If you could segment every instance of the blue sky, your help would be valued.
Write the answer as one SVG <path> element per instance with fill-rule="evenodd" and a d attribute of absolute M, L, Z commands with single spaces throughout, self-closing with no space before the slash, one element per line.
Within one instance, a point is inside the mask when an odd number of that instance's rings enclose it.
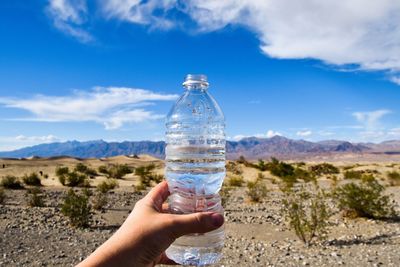
<path fill-rule="evenodd" d="M 289 4 L 288 0 L 192 1 L 135 1 L 115 0 L 93 1 L 75 0 L 27 1 L 18 0 L 0 2 L 0 150 L 8 150 L 44 142 L 103 139 L 111 141 L 136 140 L 162 140 L 164 133 L 164 117 L 178 95 L 183 92 L 181 84 L 186 73 L 204 73 L 209 77 L 211 94 L 215 97 L 226 115 L 227 134 L 231 140 L 247 136 L 270 137 L 277 134 L 291 138 L 312 140 L 341 139 L 364 142 L 374 142 L 400 138 L 399 102 L 400 96 L 400 7 L 399 1 L 371 1 L 367 4 L 352 0 L 345 5 L 337 1 L 319 1 L 300 0 L 298 5 Z"/>

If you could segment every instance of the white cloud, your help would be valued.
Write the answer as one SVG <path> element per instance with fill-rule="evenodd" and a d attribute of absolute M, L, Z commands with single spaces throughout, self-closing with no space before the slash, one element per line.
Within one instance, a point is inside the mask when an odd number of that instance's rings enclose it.
<path fill-rule="evenodd" d="M 270 138 L 276 136 L 280 136 L 282 135 L 278 132 L 272 130 L 268 130 L 265 136 L 265 137 Z"/>
<path fill-rule="evenodd" d="M 87 11 L 88 13 L 86 2 L 85 0 L 49 0 L 49 3 L 47 7 L 47 12 L 52 19 L 55 27 L 69 35 L 70 35 L 76 38 L 80 41 L 84 43 L 92 42 L 94 38 L 90 33 L 83 28 L 83 24 L 87 21 Z"/>
<path fill-rule="evenodd" d="M 305 131 L 299 131 L 295 134 L 298 136 L 304 137 L 308 137 L 308 136 L 312 135 L 312 131 L 308 130 L 303 130 Z"/>
<path fill-rule="evenodd" d="M 100 10 L 102 15 L 108 19 L 114 19 L 147 26 L 151 28 L 162 28 L 167 29 L 175 27 L 188 31 L 194 31 L 206 32 L 218 30 L 228 25 L 241 25 L 255 32 L 260 41 L 261 50 L 267 55 L 274 58 L 295 59 L 310 58 L 320 60 L 328 64 L 353 69 L 388 71 L 389 79 L 398 84 L 400 71 L 400 12 L 400 0 L 349 0 L 345 1 L 329 0 L 320 1 L 310 0 L 233 0 L 229 1 L 207 0 L 189 0 L 185 1 L 171 0 L 103 0 L 98 2 L 93 6 Z M 88 42 L 94 39 L 85 28 L 90 14 L 87 7 L 86 0 L 49 0 L 48 9 L 56 27 L 84 42 Z M 194 23 L 187 22 L 189 16 Z"/>
<path fill-rule="evenodd" d="M 390 110 L 384 109 L 380 109 L 382 110 L 378 110 L 367 112 L 355 112 L 351 114 L 356 118 L 358 122 L 362 124 L 365 128 L 370 130 L 375 128 L 379 125 L 379 120 L 385 115 L 392 113 Z"/>
<path fill-rule="evenodd" d="M 154 28 L 162 28 L 167 29 L 173 27 L 175 23 L 171 20 L 167 18 L 168 12 L 174 8 L 177 4 L 177 1 L 171 0 L 150 0 L 146 1 L 136 0 L 105 0 L 101 2 L 102 4 L 102 10 L 104 15 L 108 18 L 115 18 L 121 20 L 139 24 L 148 25 Z"/>
<path fill-rule="evenodd" d="M 45 142 L 53 142 L 61 140 L 59 138 L 55 136 L 50 134 L 51 135 L 39 136 L 31 136 L 19 135 L 15 137 L 15 140 L 21 141 L 38 142 L 36 141 Z"/>
<path fill-rule="evenodd" d="M 244 138 L 252 137 L 263 138 L 270 138 L 276 136 L 282 136 L 282 134 L 276 131 L 270 130 L 268 130 L 265 134 L 257 133 L 259 134 L 247 135 L 236 135 L 232 138 L 227 138 L 230 139 L 231 139 L 235 141 L 238 141 Z"/>
<path fill-rule="evenodd" d="M 82 121 L 93 121 L 104 124 L 106 129 L 116 129 L 127 123 L 134 123 L 163 118 L 163 115 L 155 114 L 151 111 L 139 107 L 152 104 L 152 101 L 167 101 L 174 100 L 179 96 L 171 94 L 161 94 L 152 92 L 147 90 L 122 87 L 96 87 L 89 92 L 79 91 L 75 91 L 73 95 L 69 96 L 45 96 L 41 95 L 28 99 L 0 98 L 0 104 L 8 108 L 15 108 L 25 110 L 31 113 L 32 117 L 15 119 L 18 120 L 35 121 L 56 122 L 71 121 L 75 122 Z"/>

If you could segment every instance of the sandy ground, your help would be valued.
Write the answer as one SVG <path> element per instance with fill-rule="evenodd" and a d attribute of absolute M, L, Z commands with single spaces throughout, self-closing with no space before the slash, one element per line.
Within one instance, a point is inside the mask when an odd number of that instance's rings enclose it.
<path fill-rule="evenodd" d="M 131 173 L 119 181 L 120 187 L 110 192 L 108 204 L 103 212 L 93 211 L 90 227 L 86 229 L 76 229 L 70 226 L 67 219 L 60 213 L 60 204 L 68 188 L 61 186 L 54 173 L 57 166 L 68 166 L 73 168 L 77 162 L 81 162 L 95 169 L 100 165 L 115 164 L 127 164 L 132 167 L 142 166 L 152 163 L 157 164 L 157 173 L 162 173 L 164 166 L 162 161 L 146 156 L 135 159 L 123 156 L 105 159 L 89 159 L 83 160 L 67 158 L 19 160 L 0 160 L 0 177 L 9 174 L 20 176 L 33 172 L 42 172 L 50 176 L 46 179 L 42 178 L 43 188 L 45 195 L 45 207 L 32 208 L 27 206 L 26 197 L 26 190 L 6 190 L 7 199 L 0 209 L 0 266 L 73 266 L 89 254 L 110 236 L 122 223 L 135 204 L 146 192 L 136 192 L 133 186 L 139 179 Z M 318 245 L 306 247 L 287 226 L 280 211 L 283 195 L 278 185 L 272 181 L 277 180 L 268 172 L 264 172 L 265 177 L 264 181 L 269 190 L 268 195 L 261 203 L 251 203 L 247 197 L 245 187 L 239 187 L 232 190 L 225 206 L 225 226 L 226 242 L 221 262 L 215 266 L 382 266 L 400 266 L 400 221 L 377 221 L 360 218 L 351 220 L 344 218 L 337 212 L 330 219 L 330 232 L 326 241 Z M 386 186 L 386 172 L 394 170 L 400 171 L 400 162 L 362 162 L 358 164 L 344 160 L 334 163 L 340 168 L 352 166 L 354 170 L 378 170 L 377 178 Z M 259 172 L 255 169 L 241 166 L 245 180 L 254 180 Z M 393 194 L 394 201 L 400 204 L 400 186 L 387 187 L 387 193 Z M 332 181 L 322 177 L 319 182 L 323 187 L 330 188 Z M 90 180 L 93 186 L 107 178 L 100 176 Z M 4 163 L 6 168 L 1 168 Z"/>

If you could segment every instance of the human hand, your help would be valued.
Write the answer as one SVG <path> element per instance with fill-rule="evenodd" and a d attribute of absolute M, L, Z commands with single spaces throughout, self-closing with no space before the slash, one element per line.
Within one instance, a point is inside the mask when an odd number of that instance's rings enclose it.
<path fill-rule="evenodd" d="M 193 233 L 205 233 L 216 229 L 222 226 L 224 219 L 222 215 L 217 213 L 208 212 L 180 215 L 163 213 L 165 207 L 163 204 L 169 195 L 168 186 L 165 181 L 155 187 L 142 199 L 138 201 L 129 216 L 115 234 L 86 259 L 78 265 L 79 267 L 94 266 L 133 266 L 137 267 L 148 266 L 153 266 L 157 264 L 176 264 L 167 258 L 164 252 L 178 237 Z"/>

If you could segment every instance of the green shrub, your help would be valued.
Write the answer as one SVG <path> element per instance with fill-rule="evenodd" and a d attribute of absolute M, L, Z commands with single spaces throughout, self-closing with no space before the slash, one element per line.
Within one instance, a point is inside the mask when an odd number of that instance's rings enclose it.
<path fill-rule="evenodd" d="M 23 189 L 24 187 L 20 181 L 17 177 L 10 175 L 6 175 L 8 176 L 3 177 L 1 182 L 1 186 L 8 189 Z"/>
<path fill-rule="evenodd" d="M 89 224 L 91 207 L 90 206 L 88 196 L 85 194 L 76 194 L 73 189 L 70 189 L 67 194 L 62 205 L 61 210 L 62 214 L 68 217 L 72 226 L 81 227 L 87 227 Z"/>
<path fill-rule="evenodd" d="M 68 167 L 64 167 L 60 166 L 62 167 L 57 167 L 55 172 L 57 177 L 68 174 L 69 173 L 69 169 Z"/>
<path fill-rule="evenodd" d="M 247 162 L 247 161 L 243 155 L 241 155 L 237 161 L 239 164 L 246 164 Z"/>
<path fill-rule="evenodd" d="M 352 217 L 364 217 L 374 219 L 380 219 L 394 217 L 396 214 L 393 203 L 391 201 L 389 196 L 383 195 L 384 191 L 384 187 L 378 183 L 375 179 L 367 181 L 363 181 L 361 184 L 349 183 L 337 188 L 334 192 L 334 195 L 338 202 L 339 208 L 344 211 L 345 215 Z"/>
<path fill-rule="evenodd" d="M 231 195 L 231 192 L 230 192 L 232 188 L 227 186 L 222 186 L 222 187 L 219 193 L 221 200 L 221 206 L 222 204 L 223 208 L 229 199 Z"/>
<path fill-rule="evenodd" d="M 244 180 L 243 176 L 237 175 L 233 175 L 228 178 L 228 185 L 232 187 L 241 187 L 243 185 L 244 181 Z"/>
<path fill-rule="evenodd" d="M 2 188 L 0 188 L 0 204 L 4 204 L 5 203 L 6 195 L 5 190 Z"/>
<path fill-rule="evenodd" d="M 104 165 L 102 165 L 98 167 L 99 174 L 100 173 L 107 175 L 110 174 L 108 172 L 108 168 Z"/>
<path fill-rule="evenodd" d="M 91 168 L 90 168 L 82 163 L 77 163 L 74 169 L 75 172 L 79 172 L 80 173 L 85 174 L 92 177 L 97 176 L 97 171 Z"/>
<path fill-rule="evenodd" d="M 327 204 L 326 203 L 326 197 L 325 193 L 317 188 L 315 189 L 313 194 L 308 192 L 303 186 L 298 192 L 291 191 L 287 191 L 285 198 L 283 200 L 282 212 L 291 229 L 295 231 L 295 233 L 300 240 L 307 245 L 309 245 L 316 239 L 321 240 L 325 239 L 328 233 L 328 220 L 331 213 Z"/>
<path fill-rule="evenodd" d="M 108 198 L 106 193 L 101 192 L 97 192 L 92 200 L 92 204 L 94 209 L 97 210 L 101 210 L 106 206 L 108 202 Z"/>
<path fill-rule="evenodd" d="M 296 167 L 294 171 L 294 173 L 292 177 L 286 177 L 286 180 L 290 180 L 288 181 L 292 183 L 296 182 L 297 179 L 301 179 L 306 182 L 313 181 L 315 180 L 315 176 L 314 173 L 308 171 L 298 167 Z M 292 179 L 289 179 L 290 178 Z"/>
<path fill-rule="evenodd" d="M 97 185 L 97 191 L 101 192 L 102 193 L 106 193 L 111 190 L 116 188 L 117 186 L 118 188 L 118 182 L 114 179 L 109 179 L 109 180 L 101 182 L 101 183 Z"/>
<path fill-rule="evenodd" d="M 131 168 L 125 164 L 119 165 L 121 164 L 115 164 L 117 165 L 112 165 L 108 167 L 104 166 L 100 166 L 98 169 L 99 172 L 103 174 L 108 178 L 122 179 L 123 175 L 124 177 L 125 175 L 133 172 Z M 155 166 L 154 164 L 150 164 L 155 167 Z"/>
<path fill-rule="evenodd" d="M 147 187 L 151 186 L 151 182 L 159 183 L 160 182 L 164 179 L 163 175 L 154 174 L 153 171 L 156 167 L 154 164 L 150 164 L 150 165 L 138 167 L 135 170 L 135 175 L 139 176 L 140 182 L 139 187 L 138 185 L 137 190 L 145 189 Z"/>
<path fill-rule="evenodd" d="M 267 164 L 261 159 L 259 159 L 258 162 L 257 167 L 260 171 L 264 171 L 268 170 L 268 164 Z"/>
<path fill-rule="evenodd" d="M 364 172 L 362 171 L 355 171 L 349 170 L 344 173 L 344 178 L 347 179 L 361 179 Z"/>
<path fill-rule="evenodd" d="M 41 189 L 37 187 L 36 187 L 29 189 L 27 192 L 28 201 L 28 205 L 31 207 L 44 207 L 44 197 L 43 193 Z"/>
<path fill-rule="evenodd" d="M 66 180 L 65 181 L 65 185 L 70 187 L 74 187 L 78 186 L 79 187 L 90 187 L 90 183 L 89 183 L 87 175 L 79 173 L 75 172 L 70 172 L 65 176 Z"/>
<path fill-rule="evenodd" d="M 310 167 L 310 171 L 314 173 L 315 175 L 320 176 L 326 174 L 339 174 L 340 172 L 338 168 L 331 164 L 327 163 L 322 163 L 320 164 L 314 165 Z"/>
<path fill-rule="evenodd" d="M 271 158 L 271 162 L 269 164 L 269 169 L 271 173 L 272 174 L 276 176 L 281 178 L 285 178 L 290 177 L 294 175 L 295 168 L 291 165 L 280 161 L 275 158 Z"/>
<path fill-rule="evenodd" d="M 23 182 L 27 185 L 34 186 L 42 186 L 41 181 L 37 173 L 32 173 L 28 175 L 24 175 L 22 178 Z"/>
<path fill-rule="evenodd" d="M 58 178 L 60 183 L 65 186 L 66 184 L 66 177 L 69 173 L 69 168 L 67 167 L 57 167 L 55 173 Z"/>
<path fill-rule="evenodd" d="M 255 180 L 257 181 L 251 181 L 247 182 L 247 189 L 246 193 L 252 202 L 261 202 L 267 195 L 268 191 L 264 183 L 259 179 Z"/>
<path fill-rule="evenodd" d="M 393 172 L 388 172 L 387 176 L 389 180 L 390 184 L 390 185 L 395 186 L 396 186 L 400 185 L 400 173 L 395 171 L 391 171 Z"/>

